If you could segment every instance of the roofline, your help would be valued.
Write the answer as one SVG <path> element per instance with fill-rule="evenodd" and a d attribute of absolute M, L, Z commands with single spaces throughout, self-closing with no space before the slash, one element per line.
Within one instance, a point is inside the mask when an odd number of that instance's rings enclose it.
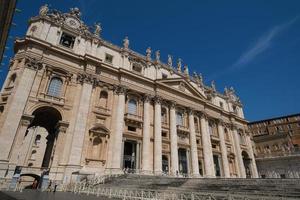
<path fill-rule="evenodd" d="M 269 121 L 280 119 L 285 118 L 297 116 L 300 116 L 300 113 L 296 113 L 296 114 L 285 115 L 283 116 L 277 117 L 266 119 L 256 121 L 250 122 L 249 121 L 248 125 L 252 125 L 252 124 L 264 122 Z"/>

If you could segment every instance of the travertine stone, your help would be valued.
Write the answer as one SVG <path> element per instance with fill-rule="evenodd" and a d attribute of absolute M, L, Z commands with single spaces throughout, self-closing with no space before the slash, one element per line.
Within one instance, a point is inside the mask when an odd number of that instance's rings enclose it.
<path fill-rule="evenodd" d="M 29 68 L 24 68 L 21 79 L 18 85 L 17 89 L 13 98 L 11 101 L 11 104 L 7 113 L 8 113 L 3 125 L 2 130 L 0 134 L 1 137 L 0 142 L 0 160 L 5 161 L 9 159 L 10 150 L 11 150 L 15 135 L 17 131 L 18 125 L 19 123 L 25 107 L 26 103 L 28 97 L 35 77 L 36 72 L 37 71 Z"/>
<path fill-rule="evenodd" d="M 161 125 L 161 103 L 159 98 L 156 98 L 154 104 L 155 113 L 154 120 L 155 127 L 154 128 L 154 173 L 157 174 L 161 174 L 162 172 L 162 138 L 161 134 L 162 130 Z"/>
<path fill-rule="evenodd" d="M 236 127 L 233 127 L 233 132 L 234 142 L 236 154 L 237 161 L 239 169 L 241 179 L 242 178 L 246 178 L 246 174 L 244 165 L 242 155 L 240 144 L 240 141 Z"/>
<path fill-rule="evenodd" d="M 220 141 L 220 146 L 221 150 L 222 160 L 224 175 L 225 178 L 229 178 L 230 176 L 229 162 L 228 161 L 227 148 L 225 143 L 224 130 L 224 126 L 223 128 L 222 124 L 220 120 L 218 123 L 218 130 Z"/>
<path fill-rule="evenodd" d="M 203 147 L 204 164 L 205 176 L 208 177 L 215 177 L 215 172 L 213 160 L 213 156 L 211 142 L 210 136 L 208 130 L 208 123 L 204 115 L 202 115 L 200 120 L 201 124 L 202 143 Z"/>
<path fill-rule="evenodd" d="M 174 175 L 178 174 L 179 170 L 178 155 L 177 136 L 176 117 L 176 115 L 175 107 L 173 104 L 170 108 L 170 137 L 171 155 L 171 174 Z"/>
<path fill-rule="evenodd" d="M 149 96 L 145 96 L 144 100 L 143 121 L 144 119 L 143 128 L 142 153 L 142 171 L 145 173 L 149 173 L 151 170 L 151 165 L 150 158 L 151 158 L 150 154 L 153 153 L 149 150 L 150 148 L 150 114 L 149 116 L 150 108 L 150 102 Z"/>
<path fill-rule="evenodd" d="M 87 120 L 90 103 L 90 99 L 92 91 L 92 84 L 85 82 L 82 84 L 81 95 L 79 105 L 78 113 L 77 113 L 74 131 L 73 135 L 72 146 L 70 154 L 69 163 L 71 165 L 80 165 L 81 163 L 81 157 L 83 145 L 86 129 Z"/>
<path fill-rule="evenodd" d="M 189 114 L 189 124 L 190 136 L 191 154 L 191 158 L 192 174 L 194 177 L 198 177 L 199 175 L 198 157 L 197 145 L 196 140 L 195 126 L 194 121 L 194 116 L 192 111 L 190 111 Z"/>
<path fill-rule="evenodd" d="M 256 164 L 253 150 L 252 145 L 251 139 L 249 135 L 247 135 L 246 138 L 247 145 L 250 159 L 251 159 L 251 173 L 253 178 L 259 178 Z"/>

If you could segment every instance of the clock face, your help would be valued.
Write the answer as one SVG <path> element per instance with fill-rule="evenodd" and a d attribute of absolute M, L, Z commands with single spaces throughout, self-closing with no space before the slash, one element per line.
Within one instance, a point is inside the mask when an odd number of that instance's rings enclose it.
<path fill-rule="evenodd" d="M 66 22 L 67 25 L 73 28 L 79 28 L 80 24 L 78 20 L 73 18 L 67 18 L 65 22 Z"/>

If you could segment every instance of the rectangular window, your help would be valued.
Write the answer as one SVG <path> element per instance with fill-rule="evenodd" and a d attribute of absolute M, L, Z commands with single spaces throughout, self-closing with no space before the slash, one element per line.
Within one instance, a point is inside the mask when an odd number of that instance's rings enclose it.
<path fill-rule="evenodd" d="M 136 132 L 136 127 L 130 126 L 128 126 L 128 131 Z"/>
<path fill-rule="evenodd" d="M 105 62 L 110 63 L 114 62 L 113 61 L 113 56 L 109 54 L 106 53 L 105 56 Z"/>
<path fill-rule="evenodd" d="M 163 131 L 162 132 L 162 137 L 167 137 L 167 132 Z"/>
<path fill-rule="evenodd" d="M 177 117 L 176 115 L 177 120 L 176 118 L 177 125 L 181 125 L 182 127 L 183 123 L 183 114 L 179 112 L 177 112 Z"/>
<path fill-rule="evenodd" d="M 71 35 L 64 32 L 63 32 L 61 37 L 60 39 L 60 43 L 61 45 L 69 48 L 73 48 L 75 40 L 75 37 Z"/>

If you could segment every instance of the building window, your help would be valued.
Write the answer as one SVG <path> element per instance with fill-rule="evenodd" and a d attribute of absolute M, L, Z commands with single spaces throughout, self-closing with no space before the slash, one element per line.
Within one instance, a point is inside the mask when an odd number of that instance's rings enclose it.
<path fill-rule="evenodd" d="M 183 126 L 183 114 L 181 112 L 177 112 L 176 115 L 176 119 L 177 125 L 179 125 Z"/>
<path fill-rule="evenodd" d="M 213 135 L 213 126 L 211 122 L 207 123 L 209 124 L 209 134 L 212 135 Z"/>
<path fill-rule="evenodd" d="M 137 113 L 137 101 L 133 99 L 130 99 L 128 103 L 128 112 L 129 114 L 133 114 L 136 115 Z"/>
<path fill-rule="evenodd" d="M 142 67 L 140 65 L 134 64 L 133 63 L 132 70 L 138 73 L 142 73 Z"/>
<path fill-rule="evenodd" d="M 108 108 L 107 107 L 108 93 L 105 91 L 101 91 L 100 96 L 100 103 L 99 101 L 100 107 L 104 108 Z"/>
<path fill-rule="evenodd" d="M 220 107 L 221 107 L 223 110 L 224 106 L 223 102 L 219 102 Z"/>
<path fill-rule="evenodd" d="M 162 123 L 167 123 L 167 113 L 166 108 L 162 108 L 161 113 L 161 117 Z"/>
<path fill-rule="evenodd" d="M 164 73 L 162 73 L 162 79 L 167 79 L 168 75 Z"/>
<path fill-rule="evenodd" d="M 63 83 L 61 79 L 59 78 L 55 78 L 57 77 L 53 78 L 52 78 L 50 82 L 47 94 L 51 96 L 58 97 L 60 97 L 61 93 L 61 91 Z"/>
<path fill-rule="evenodd" d="M 75 37 L 71 35 L 64 32 L 63 32 L 61 37 L 60 39 L 60 43 L 61 45 L 69 48 L 73 48 L 75 40 Z"/>
<path fill-rule="evenodd" d="M 32 160 L 35 160 L 36 155 L 37 151 L 36 150 L 32 150 L 31 157 Z"/>
<path fill-rule="evenodd" d="M 128 126 L 128 131 L 136 132 L 136 127 L 130 126 Z"/>
<path fill-rule="evenodd" d="M 162 137 L 167 137 L 167 132 L 163 131 L 162 132 Z"/>
<path fill-rule="evenodd" d="M 113 56 L 109 54 L 106 53 L 105 56 L 105 62 L 110 63 L 114 62 L 113 61 Z"/>
<path fill-rule="evenodd" d="M 199 133 L 200 131 L 198 120 L 195 116 L 194 119 L 195 131 Z"/>
<path fill-rule="evenodd" d="M 38 145 L 39 144 L 41 139 L 41 135 L 39 133 L 37 136 L 36 134 L 35 143 L 34 141 L 35 145 Z"/>

